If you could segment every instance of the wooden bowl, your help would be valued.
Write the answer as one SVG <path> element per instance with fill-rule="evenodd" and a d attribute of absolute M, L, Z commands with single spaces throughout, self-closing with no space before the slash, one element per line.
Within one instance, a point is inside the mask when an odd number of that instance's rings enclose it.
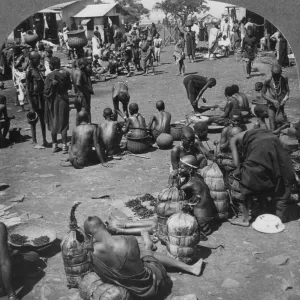
<path fill-rule="evenodd" d="M 22 223 L 17 225 L 10 228 L 9 227 L 8 233 L 9 237 L 8 239 L 8 243 L 14 247 L 19 248 L 25 247 L 42 248 L 48 245 L 49 245 L 55 241 L 57 237 L 56 235 L 56 231 L 48 227 L 34 224 L 26 223 Z M 21 245 L 15 244 L 10 240 L 10 236 L 14 234 L 17 234 L 28 237 L 28 242 L 25 244 Z M 48 236 L 50 240 L 49 241 L 48 243 L 43 244 L 39 245 L 35 245 L 33 242 L 34 239 L 39 238 L 42 236 Z"/>

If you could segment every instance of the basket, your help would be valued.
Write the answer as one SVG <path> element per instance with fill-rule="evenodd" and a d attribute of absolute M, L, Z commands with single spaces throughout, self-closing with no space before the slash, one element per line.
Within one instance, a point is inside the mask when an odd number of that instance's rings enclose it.
<path fill-rule="evenodd" d="M 147 137 L 137 138 L 135 138 L 127 137 L 127 150 L 131 152 L 131 153 L 138 154 L 143 153 L 147 151 L 149 147 L 149 140 L 148 135 Z"/>
<path fill-rule="evenodd" d="M 9 233 L 8 243 L 12 246 L 17 248 L 28 247 L 32 247 L 38 249 L 38 248 L 42 248 L 53 243 L 56 239 L 57 238 L 55 230 L 52 229 L 44 226 L 33 224 L 27 223 L 23 223 L 17 225 L 10 228 L 9 229 L 8 233 Z M 28 237 L 28 241 L 27 243 L 22 245 L 14 244 L 10 239 L 11 235 L 14 235 L 12 234 L 17 234 Z M 48 236 L 50 240 L 49 241 L 48 243 L 43 244 L 39 245 L 35 245 L 33 242 L 34 239 L 39 238 L 42 236 Z"/>
<path fill-rule="evenodd" d="M 170 133 L 174 140 L 175 141 L 181 141 L 181 139 L 182 129 L 186 126 L 182 124 L 171 124 L 170 127 Z"/>
<path fill-rule="evenodd" d="M 67 33 L 68 37 L 68 44 L 70 48 L 81 48 L 85 47 L 88 43 L 88 42 L 87 38 L 85 34 L 85 30 L 78 30 L 76 31 L 72 31 Z"/>

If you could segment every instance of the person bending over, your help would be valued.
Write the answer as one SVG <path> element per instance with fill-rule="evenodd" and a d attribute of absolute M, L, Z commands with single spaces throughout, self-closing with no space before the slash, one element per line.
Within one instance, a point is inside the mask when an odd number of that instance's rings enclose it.
<path fill-rule="evenodd" d="M 117 115 L 120 115 L 125 121 L 129 116 L 128 110 L 128 106 L 130 99 L 129 90 L 127 84 L 123 82 L 117 82 L 113 87 L 112 93 L 112 97 L 114 110 L 114 120 L 117 121 Z M 123 106 L 123 114 L 120 110 L 119 106 L 120 102 Z"/>
<path fill-rule="evenodd" d="M 84 224 L 85 234 L 94 240 L 93 245 L 92 262 L 94 271 L 106 282 L 123 287 L 129 291 L 135 298 L 142 299 L 160 299 L 169 294 L 172 288 L 172 282 L 167 273 L 165 268 L 173 268 L 190 273 L 196 276 L 200 275 L 203 262 L 201 258 L 196 264 L 189 266 L 175 259 L 153 251 L 153 244 L 147 231 L 143 230 L 142 234 L 145 246 L 144 250 L 140 249 L 137 239 L 133 236 L 112 236 L 108 231 L 105 225 L 100 218 L 94 216 L 88 217 Z"/>
<path fill-rule="evenodd" d="M 159 101 L 156 103 L 156 107 L 158 111 L 159 112 L 153 115 L 152 115 L 148 125 L 148 129 L 151 130 L 152 128 L 152 134 L 155 139 L 156 140 L 158 136 L 162 133 L 166 133 L 170 134 L 170 132 L 171 114 L 167 112 L 165 112 L 165 105 L 163 101 Z"/>

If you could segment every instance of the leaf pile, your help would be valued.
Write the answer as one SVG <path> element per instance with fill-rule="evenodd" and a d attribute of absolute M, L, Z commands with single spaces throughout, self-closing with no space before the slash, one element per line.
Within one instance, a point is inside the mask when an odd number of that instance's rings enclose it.
<path fill-rule="evenodd" d="M 23 236 L 18 234 L 12 234 L 10 237 L 10 241 L 14 244 L 18 245 L 22 245 L 26 243 L 28 241 L 28 237 L 27 236 Z"/>
<path fill-rule="evenodd" d="M 156 198 L 149 194 L 145 194 L 144 196 L 138 197 L 135 199 L 130 200 L 125 203 L 125 206 L 131 209 L 139 218 L 144 219 L 152 217 L 154 214 L 154 210 L 152 209 L 148 209 L 146 206 L 142 205 L 142 202 L 150 201 L 150 206 L 156 206 Z"/>
<path fill-rule="evenodd" d="M 36 238 L 33 240 L 34 245 L 39 246 L 44 245 L 48 243 L 49 243 L 50 239 L 48 236 L 40 236 L 42 237 Z"/>

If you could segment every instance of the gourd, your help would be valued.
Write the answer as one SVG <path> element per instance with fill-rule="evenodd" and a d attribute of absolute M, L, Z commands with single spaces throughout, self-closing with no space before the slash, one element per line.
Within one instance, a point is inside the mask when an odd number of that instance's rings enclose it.
<path fill-rule="evenodd" d="M 176 202 L 184 200 L 184 192 L 175 187 L 171 187 L 169 188 L 163 189 L 162 192 L 159 193 L 158 197 L 158 201 L 163 202 L 171 201 L 172 202 Z"/>
<path fill-rule="evenodd" d="M 38 41 L 39 40 L 39 36 L 35 33 L 33 31 L 29 30 L 28 32 L 27 30 L 25 37 L 24 35 L 24 39 L 25 43 L 33 47 Z"/>
<path fill-rule="evenodd" d="M 91 272 L 83 277 L 79 285 L 79 290 L 81 298 L 85 300 L 130 300 L 131 298 L 130 294 L 125 288 L 107 283 L 103 283 L 99 276 L 95 272 Z"/>
<path fill-rule="evenodd" d="M 220 169 L 216 163 L 214 163 L 210 165 L 203 168 L 203 169 L 199 170 L 200 174 L 204 179 L 205 183 L 209 186 L 211 196 L 213 199 L 217 208 L 219 217 L 221 220 L 228 219 L 229 215 L 228 194 L 226 190 L 223 175 Z"/>
<path fill-rule="evenodd" d="M 170 149 L 172 147 L 174 139 L 173 138 L 170 134 L 165 133 L 161 133 L 156 140 L 156 142 L 157 146 L 161 149 Z"/>
<path fill-rule="evenodd" d="M 197 251 L 196 247 L 200 240 L 200 236 L 198 228 L 198 224 L 196 218 L 189 214 L 181 212 L 172 215 L 167 222 L 168 246 L 167 244 L 168 255 L 169 255 L 185 263 L 191 263 L 194 259 Z"/>
<path fill-rule="evenodd" d="M 85 239 L 83 230 L 77 225 L 77 221 L 75 217 L 75 210 L 82 203 L 78 202 L 73 205 L 71 210 L 69 227 L 70 229 L 69 233 L 64 237 L 61 243 L 61 249 L 65 272 L 67 277 L 67 286 L 70 288 L 77 288 L 81 280 L 82 276 L 90 272 L 92 268 L 91 262 L 90 255 L 86 247 Z"/>

